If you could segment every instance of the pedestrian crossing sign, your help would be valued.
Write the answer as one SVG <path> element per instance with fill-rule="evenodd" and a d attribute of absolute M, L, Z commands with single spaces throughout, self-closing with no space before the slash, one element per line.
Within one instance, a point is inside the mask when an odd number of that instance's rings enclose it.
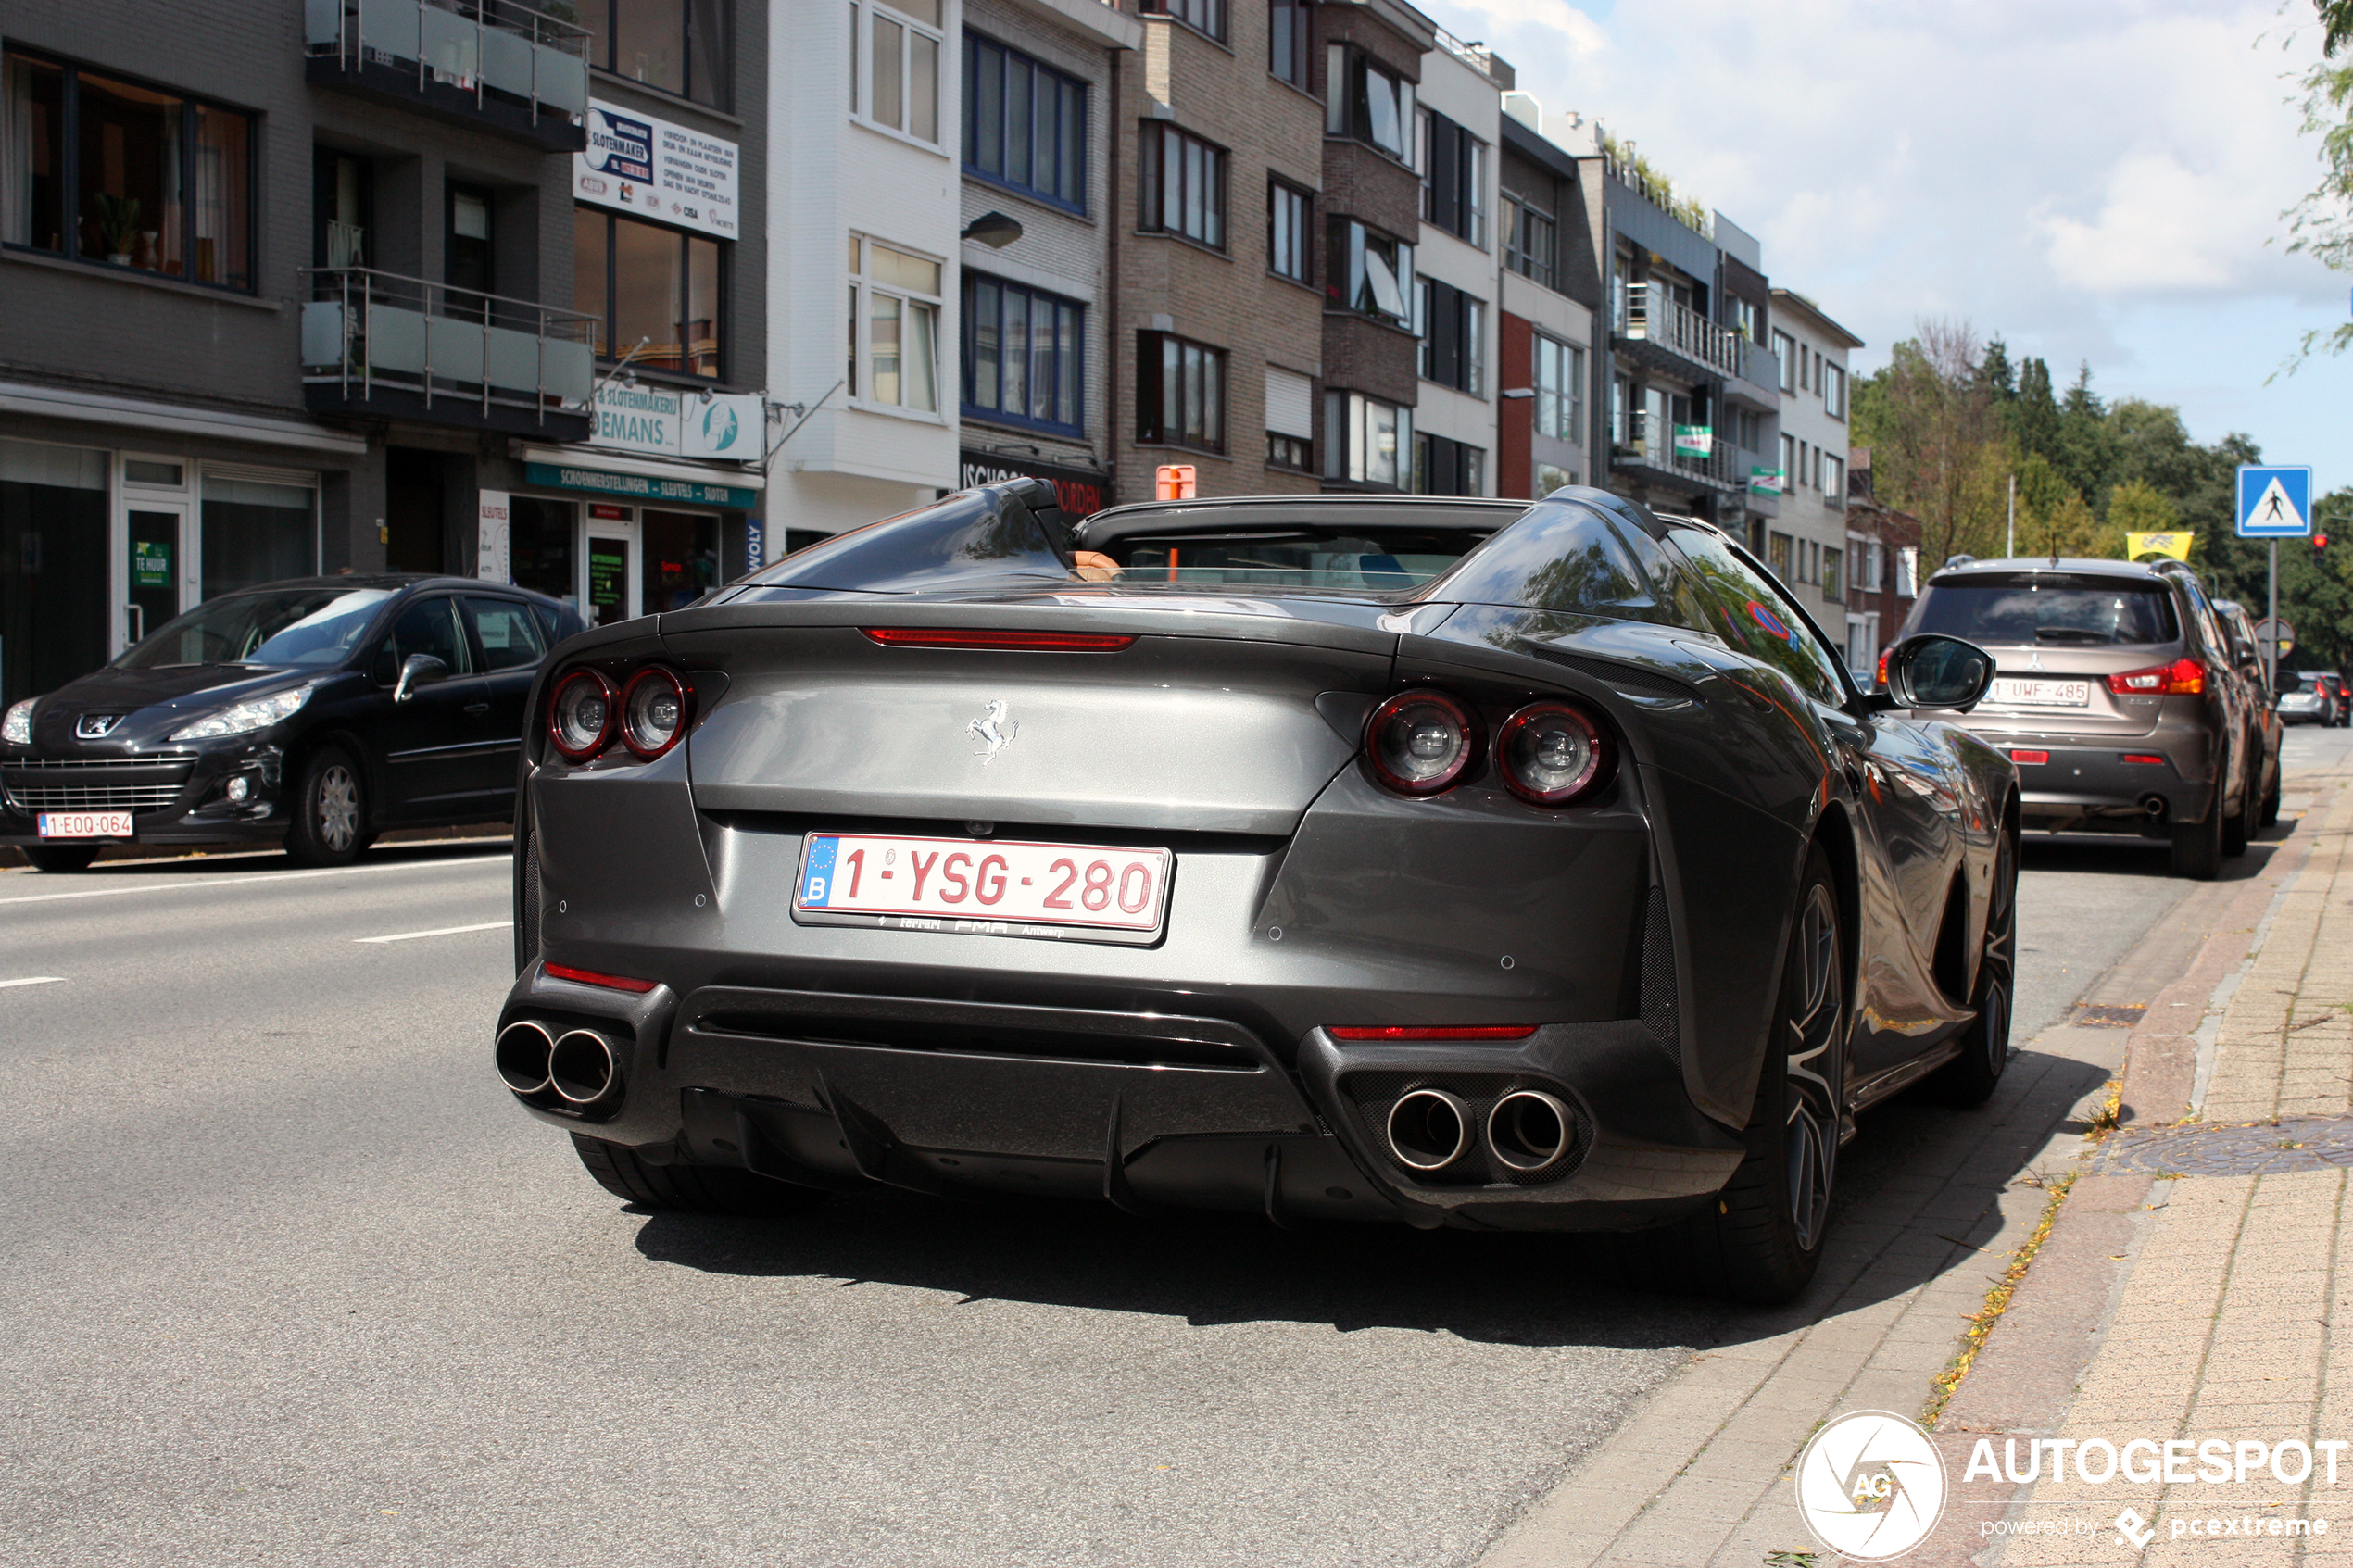
<path fill-rule="evenodd" d="M 2308 467 L 2245 466 L 2237 468 L 2237 533 L 2243 537 L 2305 537 L 2311 533 L 2311 470 Z"/>

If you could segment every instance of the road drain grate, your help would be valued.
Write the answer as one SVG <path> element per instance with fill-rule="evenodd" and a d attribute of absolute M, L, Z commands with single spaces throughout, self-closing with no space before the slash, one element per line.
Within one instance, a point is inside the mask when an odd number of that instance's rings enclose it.
<path fill-rule="evenodd" d="M 2258 1123 L 2220 1125 L 2194 1124 L 2148 1130 L 2122 1129 L 2108 1136 L 2093 1169 L 2100 1173 L 2130 1171 L 2190 1176 L 2266 1174 L 2353 1167 L 2353 1115 L 2296 1117 Z"/>

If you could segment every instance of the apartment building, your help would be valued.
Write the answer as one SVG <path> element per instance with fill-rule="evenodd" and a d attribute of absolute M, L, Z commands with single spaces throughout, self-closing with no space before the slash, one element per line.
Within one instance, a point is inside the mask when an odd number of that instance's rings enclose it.
<path fill-rule="evenodd" d="M 1315 208 L 1322 195 L 1324 111 L 1310 5 L 1232 3 L 1227 0 L 1163 0 L 1140 15 L 1141 46 L 1117 68 L 1108 211 L 1113 215 L 1114 334 L 1106 362 L 1117 495 L 1151 498 L 1159 465 L 1193 466 L 1200 495 L 1313 493 L 1321 472 L 1315 391 L 1323 370 L 1323 283 L 1327 263 Z"/>
<path fill-rule="evenodd" d="M 1849 418 L 1847 354 L 1862 342 L 1802 295 L 1783 287 L 1772 290 L 1769 332 L 1779 375 L 1781 467 L 1788 476 L 1778 511 L 1767 532 L 1767 558 L 1773 569 L 1833 634 L 1845 624 L 1849 582 L 1846 508 Z M 1876 649 L 1849 646 L 1850 664 L 1875 658 Z"/>
<path fill-rule="evenodd" d="M 1482 495 L 1497 494 L 1500 320 L 1497 214 L 1500 203 L 1502 94 L 1515 84 L 1512 67 L 1489 50 L 1433 29 L 1435 45 L 1423 56 L 1418 98 L 1415 164 L 1420 177 L 1420 221 L 1416 256 L 1418 282 L 1415 298 L 1418 384 L 1414 421 L 1410 489 L 1421 494 Z"/>
<path fill-rule="evenodd" d="M 1719 251 L 1718 296 L 1722 321 L 1732 331 L 1732 371 L 1723 379 L 1722 405 L 1714 441 L 1726 461 L 1732 494 L 1721 503 L 1719 520 L 1763 555 L 1772 519 L 1779 514 L 1783 477 L 1777 464 L 1780 444 L 1779 370 L 1769 348 L 1770 287 L 1758 242 L 1719 211 L 1713 214 L 1712 232 Z"/>
<path fill-rule="evenodd" d="M 1595 253 L 1577 156 L 1542 134 L 1542 107 L 1529 93 L 1506 92 L 1501 99 L 1498 216 L 1499 311 L 1498 495 L 1540 497 L 1565 485 L 1594 483 L 1599 470 L 1592 421 L 1593 329 L 1601 295 Z"/>
<path fill-rule="evenodd" d="M 1876 660 L 1899 633 L 1917 597 L 1922 530 L 1919 518 L 1881 503 L 1873 491 L 1869 447 L 1850 448 L 1847 472 L 1846 544 L 1847 585 L 1843 603 L 1845 645 L 1849 664 L 1867 691 L 1876 677 Z"/>
<path fill-rule="evenodd" d="M 961 425 L 958 485 L 968 486 L 1030 475 L 1054 483 L 1067 514 L 1080 518 L 1114 502 L 1108 367 L 1113 358 L 1111 159 L 1101 155 L 1114 134 L 1114 83 L 1143 44 L 1143 24 L 1111 6 L 1052 0 L 964 0 L 962 50 L 963 102 L 959 335 L 954 358 Z"/>

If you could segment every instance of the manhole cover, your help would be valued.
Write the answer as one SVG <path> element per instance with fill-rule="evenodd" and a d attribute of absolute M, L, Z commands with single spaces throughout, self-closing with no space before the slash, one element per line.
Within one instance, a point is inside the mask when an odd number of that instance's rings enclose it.
<path fill-rule="evenodd" d="M 2131 1029 L 2140 1024 L 2146 1010 L 2145 1004 L 2100 1005 L 2086 1004 L 2080 1007 L 2071 1022 L 2078 1025 Z"/>
<path fill-rule="evenodd" d="M 2095 1169 L 2200 1175 L 2263 1174 L 2353 1167 L 2353 1116 L 2286 1118 L 2275 1123 L 2225 1125 L 2196 1124 L 2144 1131 L 2122 1129 L 2108 1137 Z"/>

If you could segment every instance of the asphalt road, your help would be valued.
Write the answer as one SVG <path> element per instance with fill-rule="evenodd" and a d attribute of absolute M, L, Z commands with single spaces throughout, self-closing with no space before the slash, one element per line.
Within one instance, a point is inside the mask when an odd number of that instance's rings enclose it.
<path fill-rule="evenodd" d="M 18 1564 L 1013 1565 L 1464 1564 L 1712 1333 L 1718 1308 L 1618 1289 L 1592 1249 L 1538 1239 L 1352 1227 L 1291 1235 L 1224 1216 L 1145 1223 L 1098 1207 L 971 1209 L 882 1195 L 788 1222 L 691 1219 L 629 1210 L 591 1184 L 562 1139 L 517 1112 L 488 1067 L 488 1025 L 510 972 L 504 847 L 389 847 L 348 872 L 295 872 L 276 855 L 106 865 L 74 877 L 0 871 L 0 1562 Z M 2066 1006 L 2181 897 L 2156 846 L 2037 841 L 2024 860 L 2021 1039 Z M 1866 1118 L 1856 1174 L 1904 1157 Z M 2341 755 L 2346 733 L 2305 732 L 2293 753 Z"/>

